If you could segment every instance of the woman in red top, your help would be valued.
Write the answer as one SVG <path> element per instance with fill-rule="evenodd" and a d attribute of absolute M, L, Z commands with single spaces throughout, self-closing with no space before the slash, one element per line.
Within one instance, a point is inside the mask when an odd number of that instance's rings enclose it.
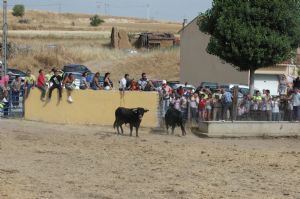
<path fill-rule="evenodd" d="M 41 98 L 39 98 L 43 101 L 45 100 L 45 96 L 46 94 L 47 88 L 45 80 L 45 76 L 43 70 L 41 70 L 43 69 L 39 70 L 39 75 L 37 81 L 37 86 L 42 93 L 41 94 Z"/>

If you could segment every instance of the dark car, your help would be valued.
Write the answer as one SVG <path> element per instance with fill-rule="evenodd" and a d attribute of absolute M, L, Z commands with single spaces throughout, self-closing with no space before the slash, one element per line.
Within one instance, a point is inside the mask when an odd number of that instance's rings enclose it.
<path fill-rule="evenodd" d="M 172 89 L 176 89 L 176 87 L 179 83 L 180 85 L 180 81 L 167 81 L 167 85 L 169 85 Z"/>
<path fill-rule="evenodd" d="M 211 90 L 215 90 L 218 89 L 219 85 L 218 83 L 210 82 L 201 82 L 200 87 L 205 88 L 207 88 Z"/>
<path fill-rule="evenodd" d="M 63 72 L 68 73 L 82 73 L 87 72 L 88 74 L 91 73 L 91 70 L 86 66 L 79 64 L 68 64 L 70 65 L 65 65 L 63 68 Z"/>
<path fill-rule="evenodd" d="M 16 69 L 9 68 L 7 69 L 7 73 L 9 76 L 9 84 L 11 84 L 11 82 L 15 79 L 17 75 L 20 76 L 20 77 L 22 81 L 23 82 L 24 82 L 26 75 L 27 77 L 26 73 L 20 70 Z"/>

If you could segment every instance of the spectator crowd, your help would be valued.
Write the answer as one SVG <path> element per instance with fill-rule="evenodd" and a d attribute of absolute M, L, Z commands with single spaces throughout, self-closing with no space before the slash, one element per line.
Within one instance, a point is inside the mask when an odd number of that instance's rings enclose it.
<path fill-rule="evenodd" d="M 119 81 L 119 91 L 124 93 L 126 91 L 158 91 L 160 98 L 160 105 L 162 118 L 170 106 L 180 111 L 185 121 L 195 122 L 206 121 L 246 120 L 265 121 L 300 121 L 300 81 L 298 76 L 290 87 L 285 84 L 284 78 L 280 79 L 278 91 L 278 96 L 271 96 L 268 88 L 262 92 L 258 91 L 252 96 L 246 93 L 238 92 L 234 94 L 233 89 L 226 89 L 220 88 L 214 89 L 198 87 L 195 91 L 187 90 L 181 86 L 173 90 L 168 84 L 166 80 L 161 81 L 162 85 L 158 86 L 148 79 L 146 73 L 142 73 L 141 78 L 137 81 L 130 78 L 129 74 L 125 74 L 123 78 Z M 30 94 L 31 90 L 36 88 L 41 91 L 40 99 L 43 101 L 50 100 L 54 90 L 57 90 L 59 99 L 61 99 L 64 88 L 67 93 L 67 102 L 73 103 L 72 92 L 76 87 L 74 74 L 70 73 L 63 74 L 63 72 L 54 68 L 46 75 L 43 70 L 40 70 L 37 79 L 28 69 L 24 81 L 17 75 L 10 84 L 8 75 L 0 80 L 0 110 L 6 110 L 10 104 L 14 107 L 20 106 L 19 100 L 20 96 L 27 98 Z M 80 79 L 79 89 L 105 90 L 109 91 L 114 89 L 114 85 L 110 78 L 110 72 L 105 73 L 103 80 L 101 81 L 100 73 L 96 73 L 92 76 L 85 72 Z"/>

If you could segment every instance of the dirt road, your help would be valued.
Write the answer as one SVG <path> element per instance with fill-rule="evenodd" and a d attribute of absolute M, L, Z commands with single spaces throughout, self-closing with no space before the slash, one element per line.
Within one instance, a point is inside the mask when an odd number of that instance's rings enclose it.
<path fill-rule="evenodd" d="M 34 122 L 10 120 L 0 120 L 0 199 L 61 198 L 65 199 L 94 198 L 104 199 L 115 198 L 128 198 L 132 199 L 153 198 L 249 198 L 257 199 L 264 198 L 300 198 L 300 139 L 285 138 L 277 139 L 203 139 L 190 134 L 185 137 L 179 137 L 179 132 L 174 136 L 170 136 L 154 133 L 147 129 L 142 129 L 139 138 L 124 136 L 116 136 L 114 131 L 111 127 L 54 125 Z"/>

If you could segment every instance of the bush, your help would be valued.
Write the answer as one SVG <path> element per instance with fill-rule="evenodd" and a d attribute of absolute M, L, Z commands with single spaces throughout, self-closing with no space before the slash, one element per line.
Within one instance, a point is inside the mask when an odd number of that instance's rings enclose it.
<path fill-rule="evenodd" d="M 95 15 L 91 17 L 90 20 L 90 25 L 93 26 L 98 26 L 102 24 L 103 22 L 104 24 L 104 20 L 100 19 L 98 15 Z"/>
<path fill-rule="evenodd" d="M 20 19 L 18 22 L 22 24 L 30 24 L 30 20 L 28 19 Z"/>
<path fill-rule="evenodd" d="M 24 5 L 18 4 L 19 5 L 15 5 L 13 8 L 13 10 L 12 15 L 18 17 L 23 17 L 25 14 L 25 9 Z"/>

